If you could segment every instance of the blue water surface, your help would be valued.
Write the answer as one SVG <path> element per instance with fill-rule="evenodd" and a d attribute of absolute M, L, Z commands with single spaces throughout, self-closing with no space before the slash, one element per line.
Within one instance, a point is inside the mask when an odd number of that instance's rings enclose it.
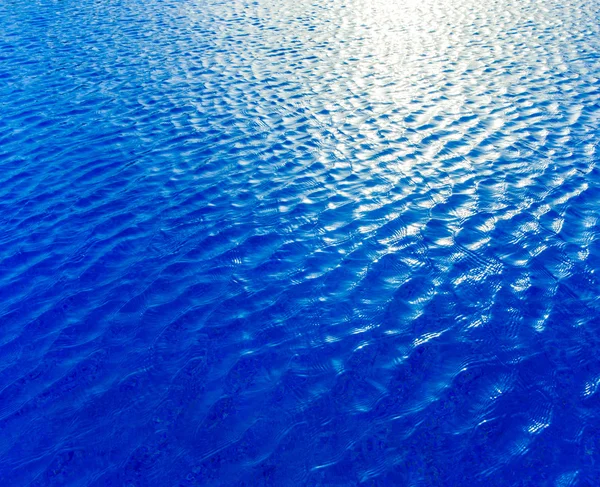
<path fill-rule="evenodd" d="M 0 5 L 0 486 L 600 486 L 600 1 L 581 0 L 1 0 Z"/>

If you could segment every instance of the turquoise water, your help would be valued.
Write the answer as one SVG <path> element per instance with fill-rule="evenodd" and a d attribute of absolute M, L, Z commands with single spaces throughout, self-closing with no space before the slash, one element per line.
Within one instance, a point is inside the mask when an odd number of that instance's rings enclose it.
<path fill-rule="evenodd" d="M 0 6 L 0 484 L 4 486 L 384 486 L 600 486 L 600 284 L 600 171 L 598 164 L 600 110 L 600 4 L 591 1 L 313 0 L 153 0 L 39 1 L 5 0 Z"/>

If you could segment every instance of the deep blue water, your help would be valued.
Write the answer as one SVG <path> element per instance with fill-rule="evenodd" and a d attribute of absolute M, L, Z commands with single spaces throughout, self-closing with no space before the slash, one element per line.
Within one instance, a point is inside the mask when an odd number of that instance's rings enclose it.
<path fill-rule="evenodd" d="M 600 3 L 590 0 L 3 0 L 0 4 L 0 486 L 599 486 L 600 480 Z"/>

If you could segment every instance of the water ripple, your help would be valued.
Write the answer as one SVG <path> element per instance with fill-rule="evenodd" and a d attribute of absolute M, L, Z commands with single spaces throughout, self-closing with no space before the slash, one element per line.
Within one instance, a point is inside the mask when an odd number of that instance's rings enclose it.
<path fill-rule="evenodd" d="M 600 29 L 598 4 L 590 1 L 334 0 L 330 2 L 247 0 L 122 1 L 8 0 L 0 5 L 0 412 L 0 484 L 5 485 L 215 485 L 405 485 L 592 486 L 600 480 L 600 376 L 599 225 Z"/>

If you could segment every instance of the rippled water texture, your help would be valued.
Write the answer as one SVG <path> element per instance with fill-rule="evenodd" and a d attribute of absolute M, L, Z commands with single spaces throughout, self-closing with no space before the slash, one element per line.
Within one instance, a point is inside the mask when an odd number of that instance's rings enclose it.
<path fill-rule="evenodd" d="M 0 7 L 0 480 L 1 486 L 430 486 L 600 486 L 600 172 L 598 161 L 600 114 L 600 3 L 590 0 L 144 0 L 2 0 Z"/>

